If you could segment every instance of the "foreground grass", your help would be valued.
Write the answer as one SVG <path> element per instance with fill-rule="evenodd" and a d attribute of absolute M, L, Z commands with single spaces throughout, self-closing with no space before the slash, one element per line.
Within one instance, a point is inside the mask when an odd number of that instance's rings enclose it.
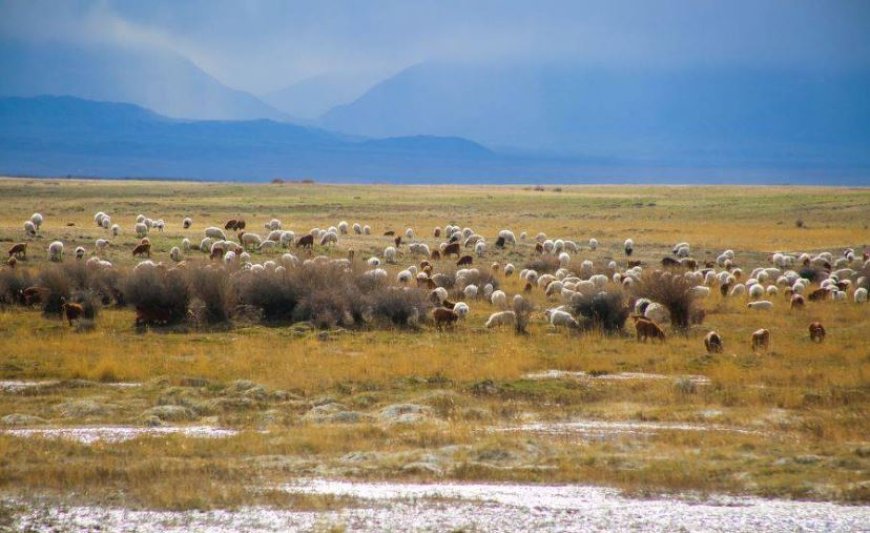
<path fill-rule="evenodd" d="M 70 494 L 83 501 L 170 509 L 223 508 L 250 503 L 315 509 L 354 503 L 323 498 L 304 499 L 262 489 L 296 478 L 324 475 L 371 479 L 443 479 L 608 484 L 638 493 L 695 490 L 868 502 L 870 451 L 867 426 L 870 310 L 849 303 L 813 302 L 803 311 L 790 311 L 779 296 L 775 312 L 748 312 L 742 300 L 727 301 L 715 294 L 705 301 L 708 320 L 685 336 L 672 335 L 666 344 L 639 344 L 629 337 L 578 336 L 545 327 L 537 313 L 527 336 L 481 328 L 493 306 L 473 301 L 470 318 L 452 332 L 391 330 L 322 333 L 291 328 L 247 326 L 226 330 L 136 334 L 131 310 L 103 310 L 94 331 L 78 333 L 34 311 L 0 309 L 0 333 L 7 341 L 0 356 L 0 380 L 62 380 L 59 386 L 0 396 L 0 417 L 14 413 L 43 417 L 54 425 L 143 425 L 143 412 L 156 405 L 185 405 L 195 413 L 188 422 L 239 428 L 239 436 L 211 441 L 175 436 L 92 445 L 0 435 L 0 488 L 17 497 Z M 832 250 L 862 246 L 868 237 L 870 194 L 866 189 L 623 187 L 569 187 L 541 192 L 522 188 L 277 186 L 0 180 L 0 196 L 10 199 L 0 214 L 0 239 L 20 240 L 20 223 L 36 210 L 47 216 L 42 239 L 34 242 L 30 267 L 46 263 L 38 246 L 60 237 L 71 247 L 104 236 L 90 220 L 95 210 L 107 210 L 125 230 L 108 257 L 119 266 L 131 265 L 132 223 L 139 212 L 168 220 L 169 230 L 153 238 L 159 261 L 184 236 L 199 237 L 204 226 L 242 215 L 255 227 L 275 215 L 296 232 L 346 221 L 373 225 L 374 236 L 350 236 L 333 255 L 351 245 L 362 254 L 379 254 L 388 241 L 381 232 L 411 226 L 428 240 L 432 227 L 455 221 L 490 236 L 503 227 L 576 239 L 598 238 L 602 248 L 578 254 L 581 259 L 625 261 L 620 251 L 623 238 L 634 237 L 640 258 L 653 264 L 677 241 L 688 240 L 699 260 L 731 247 L 747 268 L 762 264 L 772 250 Z M 747 429 L 746 433 L 661 431 L 647 436 L 616 435 L 605 440 L 488 430 L 532 420 L 559 421 L 577 419 L 678 422 Z M 553 369 L 603 374 L 642 372 L 667 375 L 668 379 L 616 381 L 588 379 L 529 380 L 526 373 Z M 393 424 L 377 417 L 384 407 L 408 403 L 427 407 L 432 415 L 417 424 Z M 316 407 L 335 403 L 364 416 L 357 424 L 313 422 L 307 415 Z M 89 416 L 63 416 L 58 407 L 81 399 L 111 407 Z M 772 330 L 771 352 L 753 355 L 747 339 L 760 326 Z M 725 338 L 725 354 L 706 356 L 702 336 L 714 328 Z M 815 319 L 827 325 L 828 341 L 816 346 L 806 337 L 806 325 Z M 527 252 L 522 246 L 493 256 L 493 260 L 522 263 Z M 237 379 L 262 385 L 263 394 L 239 392 Z M 709 385 L 690 385 L 683 375 L 705 375 Z M 515 277 L 503 281 L 509 295 L 523 289 Z M 179 230 L 182 215 L 195 218 L 194 230 Z M 113 382 L 142 382 L 141 388 L 111 388 Z M 429 455 L 438 457 L 437 468 L 418 467 Z M 531 295 L 539 310 L 548 305 L 540 293 Z"/>

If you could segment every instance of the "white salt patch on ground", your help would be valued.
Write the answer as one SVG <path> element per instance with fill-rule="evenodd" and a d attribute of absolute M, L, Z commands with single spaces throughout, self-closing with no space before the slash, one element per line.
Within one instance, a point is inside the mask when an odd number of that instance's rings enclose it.
<path fill-rule="evenodd" d="M 311 480 L 284 486 L 284 490 L 293 493 L 356 498 L 365 505 L 332 511 L 314 512 L 246 507 L 231 511 L 154 512 L 86 507 L 59 509 L 28 510 L 16 523 L 17 528 L 87 530 L 96 528 L 114 531 L 201 531 L 205 532 L 325 530 L 334 525 L 350 531 L 427 531 L 468 530 L 493 532 L 526 531 L 691 531 L 718 532 L 866 531 L 870 520 L 870 507 L 751 498 L 719 497 L 707 500 L 673 498 L 651 499 L 634 499 L 623 496 L 616 490 L 598 487 L 483 484 L 430 484 L 359 483 L 325 480 Z"/>
<path fill-rule="evenodd" d="M 731 432 L 745 434 L 763 434 L 759 431 L 726 426 L 672 422 L 616 421 L 583 420 L 564 422 L 536 422 L 514 426 L 487 428 L 487 431 L 502 432 L 527 432 L 554 435 L 576 436 L 594 439 L 602 439 L 625 435 L 646 436 L 662 431 Z"/>
<path fill-rule="evenodd" d="M 5 381 L 0 381 L 0 393 L 17 393 L 29 388 L 44 386 L 56 385 L 60 382 L 55 380 L 41 381 L 32 381 L 10 380 Z"/>
<path fill-rule="evenodd" d="M 667 375 L 651 373 L 635 372 L 624 372 L 609 374 L 603 374 L 595 376 L 582 371 L 547 370 L 545 371 L 525 374 L 522 378 L 535 380 L 552 379 L 584 379 L 610 381 L 645 380 L 673 380 L 686 379 L 698 385 L 707 385 L 711 382 L 706 376 L 698 375 Z"/>
<path fill-rule="evenodd" d="M 173 434 L 180 434 L 185 436 L 201 438 L 226 438 L 238 434 L 236 430 L 206 426 L 184 426 L 147 428 L 143 427 L 97 426 L 93 427 L 36 428 L 3 430 L 2 433 L 13 436 L 24 438 L 41 437 L 41 438 L 74 440 L 87 445 L 100 441 L 105 442 L 122 442 L 145 436 L 161 436 Z"/>

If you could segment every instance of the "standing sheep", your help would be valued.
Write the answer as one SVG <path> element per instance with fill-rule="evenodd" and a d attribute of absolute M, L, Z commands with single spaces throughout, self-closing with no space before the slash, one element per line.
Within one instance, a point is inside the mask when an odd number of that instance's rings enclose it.
<path fill-rule="evenodd" d="M 634 247 L 634 241 L 631 239 L 626 239 L 624 243 L 624 249 L 625 255 L 630 257 L 633 253 Z"/>
<path fill-rule="evenodd" d="M 492 328 L 498 326 L 515 326 L 517 318 L 515 311 L 502 311 L 491 314 L 485 324 L 485 328 Z"/>
<path fill-rule="evenodd" d="M 31 216 L 30 220 L 35 227 L 36 228 L 36 232 L 38 232 L 40 228 L 44 221 L 44 220 L 43 216 L 39 213 L 35 213 Z"/>
<path fill-rule="evenodd" d="M 64 246 L 62 242 L 58 241 L 55 241 L 50 244 L 48 248 L 49 260 L 55 262 L 61 262 L 63 259 Z"/>
<path fill-rule="evenodd" d="M 185 229 L 190 229 L 193 223 L 192 219 L 189 217 L 184 217 L 182 225 L 184 230 Z"/>
<path fill-rule="evenodd" d="M 139 223 L 136 223 L 134 227 L 137 237 L 145 237 L 148 233 L 148 226 L 143 222 Z"/>
<path fill-rule="evenodd" d="M 758 349 L 762 349 L 766 352 L 769 348 L 770 334 L 769 330 L 765 329 L 761 329 L 754 331 L 751 337 L 751 344 L 753 352 L 757 351 Z"/>
<path fill-rule="evenodd" d="M 120 234 L 121 230 L 121 226 L 117 224 L 113 224 L 111 228 L 111 232 L 114 237 L 116 237 Z"/>
<path fill-rule="evenodd" d="M 182 258 L 181 250 L 180 248 L 176 246 L 177 247 L 172 247 L 169 254 L 171 259 L 176 262 L 180 262 Z"/>
<path fill-rule="evenodd" d="M 705 347 L 708 353 L 722 353 L 723 349 L 723 344 L 721 336 L 715 331 L 711 331 L 705 336 L 704 341 Z"/>

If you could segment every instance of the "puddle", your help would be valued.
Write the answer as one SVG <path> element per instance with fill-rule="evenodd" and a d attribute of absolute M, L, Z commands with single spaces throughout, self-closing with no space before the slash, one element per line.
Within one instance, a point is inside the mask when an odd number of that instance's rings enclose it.
<path fill-rule="evenodd" d="M 568 436 L 575 436 L 595 440 L 607 439 L 625 435 L 634 436 L 648 436 L 663 431 L 727 432 L 745 434 L 764 434 L 760 431 L 719 425 L 667 422 L 618 421 L 580 420 L 565 422 L 537 422 L 524 424 L 517 426 L 487 428 L 487 431 L 500 432 L 526 432 L 551 435 Z"/>
<path fill-rule="evenodd" d="M 152 428 L 140 427 L 103 426 L 99 427 L 30 428 L 5 430 L 1 433 L 23 438 L 39 437 L 50 439 L 63 439 L 75 441 L 89 445 L 99 441 L 113 443 L 122 442 L 145 436 L 161 436 L 175 434 L 200 438 L 226 438 L 238 434 L 237 430 L 207 426 L 190 426 L 156 427 Z"/>
<path fill-rule="evenodd" d="M 519 531 L 724 531 L 732 532 L 851 531 L 865 530 L 870 522 L 870 507 L 738 497 L 634 499 L 622 495 L 614 489 L 584 486 L 552 486 L 509 484 L 421 484 L 357 483 L 344 481 L 310 480 L 283 486 L 290 493 L 354 498 L 358 504 L 344 509 L 317 512 L 244 507 L 236 510 L 176 512 L 137 511 L 112 508 L 77 507 L 28 510 L 14 525 L 20 529 L 48 529 L 134 531 L 270 531 L 339 529 L 349 531 L 436 531 L 465 530 L 498 532 Z"/>
<path fill-rule="evenodd" d="M 547 370 L 542 372 L 530 373 L 521 376 L 525 379 L 537 380 L 552 379 L 585 379 L 605 381 L 651 380 L 675 380 L 685 379 L 697 385 L 710 385 L 710 379 L 705 376 L 699 375 L 667 375 L 651 373 L 635 372 L 624 372 L 608 374 L 594 375 L 581 371 Z"/>

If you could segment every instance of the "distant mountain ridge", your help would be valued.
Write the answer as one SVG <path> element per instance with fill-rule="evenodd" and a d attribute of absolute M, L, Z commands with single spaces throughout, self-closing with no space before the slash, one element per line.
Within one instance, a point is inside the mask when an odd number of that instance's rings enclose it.
<path fill-rule="evenodd" d="M 263 118 L 285 120 L 288 116 L 248 93 L 228 88 L 187 59 L 171 52 L 153 49 L 114 47 L 94 45 L 25 44 L 0 41 L 0 96 L 32 97 L 41 95 L 72 96 L 91 100 L 133 103 L 171 117 L 199 119 L 241 120 Z"/>
<path fill-rule="evenodd" d="M 415 65 L 376 85 L 356 101 L 330 110 L 318 123 L 329 130 L 368 136 L 400 136 L 413 134 L 454 135 L 513 151 L 554 155 L 693 162 L 704 165 L 726 163 L 757 164 L 791 160 L 816 161 L 844 159 L 854 163 L 867 163 L 870 150 L 870 72 L 807 72 L 792 70 L 730 68 L 620 69 L 565 65 L 536 65 L 458 64 L 433 62 Z"/>

